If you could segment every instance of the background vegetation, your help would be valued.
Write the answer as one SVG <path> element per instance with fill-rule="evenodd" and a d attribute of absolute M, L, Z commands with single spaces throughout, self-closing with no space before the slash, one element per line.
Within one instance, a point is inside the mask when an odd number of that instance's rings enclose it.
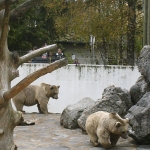
<path fill-rule="evenodd" d="M 70 41 L 74 42 L 78 41 L 80 42 L 89 43 L 89 39 L 90 35 L 94 35 L 96 37 L 96 41 L 95 46 L 97 50 L 101 49 L 101 53 L 105 59 L 113 60 L 109 64 L 115 64 L 114 60 L 120 62 L 124 61 L 124 63 L 129 65 L 133 65 L 143 45 L 142 43 L 143 35 L 143 5 L 142 0 L 85 0 L 87 1 L 79 0 L 74 1 L 72 0 L 45 0 L 39 5 L 37 5 L 32 8 L 25 14 L 20 16 L 19 20 L 11 22 L 11 28 L 8 41 L 10 50 L 19 50 L 24 51 L 32 49 L 33 46 L 41 47 L 45 43 L 51 44 L 57 41 Z M 19 0 L 19 4 L 24 0 Z"/>

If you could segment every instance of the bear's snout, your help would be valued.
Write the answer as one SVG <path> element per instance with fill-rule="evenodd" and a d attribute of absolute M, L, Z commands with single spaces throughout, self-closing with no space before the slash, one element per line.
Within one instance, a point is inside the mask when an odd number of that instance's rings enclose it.
<path fill-rule="evenodd" d="M 58 96 L 53 96 L 52 98 L 57 100 L 58 98 Z"/>

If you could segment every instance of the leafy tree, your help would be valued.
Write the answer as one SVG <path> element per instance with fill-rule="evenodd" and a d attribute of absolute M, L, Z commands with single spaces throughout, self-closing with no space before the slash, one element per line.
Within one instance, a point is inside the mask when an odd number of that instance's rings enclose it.
<path fill-rule="evenodd" d="M 103 47 L 103 53 L 106 59 L 111 57 L 112 59 L 119 60 L 128 59 L 127 64 L 132 65 L 134 64 L 134 56 L 136 52 L 137 56 L 142 46 L 141 42 L 142 34 L 142 15 L 135 15 L 141 13 L 142 9 L 138 9 L 142 6 L 141 1 L 119 0 L 93 0 L 95 1 L 90 0 L 82 1 L 84 0 L 79 0 L 72 2 L 73 1 L 66 2 L 63 0 L 59 0 L 49 1 L 45 0 L 45 7 L 50 10 L 52 10 L 56 13 L 55 18 L 55 27 L 60 40 L 69 38 L 68 39 L 73 41 L 78 40 L 76 41 L 88 42 L 91 34 L 96 37 L 97 47 Z"/>
<path fill-rule="evenodd" d="M 9 43 L 9 47 L 13 50 L 21 49 L 23 55 L 23 50 L 25 54 L 26 52 L 26 50 L 32 49 L 33 46 L 41 47 L 45 44 L 43 43 L 50 43 L 50 44 L 54 42 L 57 36 L 54 26 L 54 22 L 52 14 L 49 13 L 45 8 L 38 4 L 33 7 L 27 12 L 23 14 L 15 21 L 10 22 L 11 28 L 8 38 Z"/>
<path fill-rule="evenodd" d="M 18 22 L 13 22 L 11 30 L 9 35 L 9 48 L 15 49 L 19 42 L 19 49 L 25 50 L 30 48 L 31 49 L 33 45 L 42 46 L 44 42 L 51 43 L 57 40 L 63 40 L 78 41 L 82 42 L 89 43 L 89 39 L 90 35 L 94 35 L 96 38 L 96 42 L 95 47 L 97 48 L 97 52 L 102 54 L 106 60 L 112 59 L 116 62 L 107 62 L 110 64 L 116 64 L 120 63 L 125 59 L 130 60 L 125 63 L 133 66 L 135 55 L 138 56 L 142 45 L 142 28 L 143 23 L 142 14 L 142 0 L 137 1 L 137 0 L 132 1 L 128 0 L 85 0 L 87 1 L 79 0 L 75 1 L 57 0 L 43 0 L 42 5 L 38 5 L 33 8 L 22 16 Z M 35 21 L 37 26 L 35 28 Z"/>
<path fill-rule="evenodd" d="M 130 65 L 134 65 L 134 60 L 135 44 L 135 40 L 136 24 L 136 8 L 137 0 L 127 0 L 128 8 L 129 9 L 128 12 L 128 18 L 127 33 L 127 42 L 128 40 L 127 45 L 127 60 L 128 60 L 127 64 Z"/>
<path fill-rule="evenodd" d="M 81 0 L 79 0 L 75 2 L 68 2 L 68 3 L 64 5 L 63 0 L 61 1 L 55 0 L 55 4 L 56 3 L 59 5 L 57 6 L 53 5 L 53 2 L 49 2 L 49 6 L 47 3 L 46 6 L 47 8 L 51 10 L 56 10 L 57 14 L 55 20 L 56 20 L 55 25 L 58 32 L 59 38 L 62 40 L 66 40 L 68 35 L 68 39 L 74 41 L 80 41 L 85 42 L 89 41 L 89 35 L 93 35 L 96 36 L 97 41 L 102 41 L 102 37 L 106 37 L 108 34 L 109 30 L 106 30 L 106 28 L 109 29 L 107 25 L 106 27 L 106 22 L 103 21 L 105 17 L 108 14 L 105 14 L 105 8 L 97 4 L 97 1 L 91 2 L 86 1 L 86 3 Z M 104 13 L 102 13 L 101 18 L 99 14 L 99 7 L 100 7 L 104 8 L 100 10 Z M 57 8 L 61 8 L 62 5 L 63 6 L 63 10 Z M 67 11 L 62 11 L 65 10 Z"/>

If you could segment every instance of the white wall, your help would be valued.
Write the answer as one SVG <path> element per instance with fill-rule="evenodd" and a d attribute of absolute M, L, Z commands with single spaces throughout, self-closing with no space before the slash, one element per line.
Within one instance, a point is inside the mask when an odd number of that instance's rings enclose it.
<path fill-rule="evenodd" d="M 132 85 L 134 85 L 134 84 L 140 75 L 136 66 L 135 67 L 123 66 L 109 66 L 103 67 L 105 66 L 85 65 L 76 66 L 74 65 L 68 65 L 41 77 L 31 84 L 35 84 L 37 85 L 43 82 L 53 85 L 60 85 L 60 88 L 59 99 L 57 100 L 51 98 L 48 105 L 49 112 L 56 113 L 61 113 L 65 107 L 69 105 L 69 104 L 73 104 L 77 102 L 81 99 L 85 97 L 89 97 L 93 99 L 94 100 L 100 99 L 103 91 L 106 87 L 113 84 L 120 87 L 125 88 L 129 90 Z M 12 81 L 12 87 L 29 74 L 49 64 L 29 63 L 31 64 L 23 64 L 19 69 L 20 77 L 19 77 Z M 24 107 L 24 110 L 28 112 L 38 112 L 38 110 L 36 106 L 31 106 L 33 107 Z"/>

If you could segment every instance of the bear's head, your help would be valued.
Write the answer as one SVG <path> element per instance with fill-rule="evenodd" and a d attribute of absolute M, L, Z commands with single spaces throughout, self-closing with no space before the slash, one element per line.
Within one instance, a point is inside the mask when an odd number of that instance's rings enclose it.
<path fill-rule="evenodd" d="M 44 90 L 45 93 L 47 97 L 52 97 L 54 99 L 58 99 L 59 89 L 60 86 L 52 85 L 47 84 L 43 83 L 41 85 L 43 86 Z"/>
<path fill-rule="evenodd" d="M 128 118 L 124 119 L 123 119 L 116 113 L 110 113 L 109 117 L 110 115 L 110 123 L 111 125 L 109 127 L 110 132 L 112 132 L 112 133 L 120 136 L 125 139 L 128 138 L 127 132 L 129 124 L 129 119 Z"/>

